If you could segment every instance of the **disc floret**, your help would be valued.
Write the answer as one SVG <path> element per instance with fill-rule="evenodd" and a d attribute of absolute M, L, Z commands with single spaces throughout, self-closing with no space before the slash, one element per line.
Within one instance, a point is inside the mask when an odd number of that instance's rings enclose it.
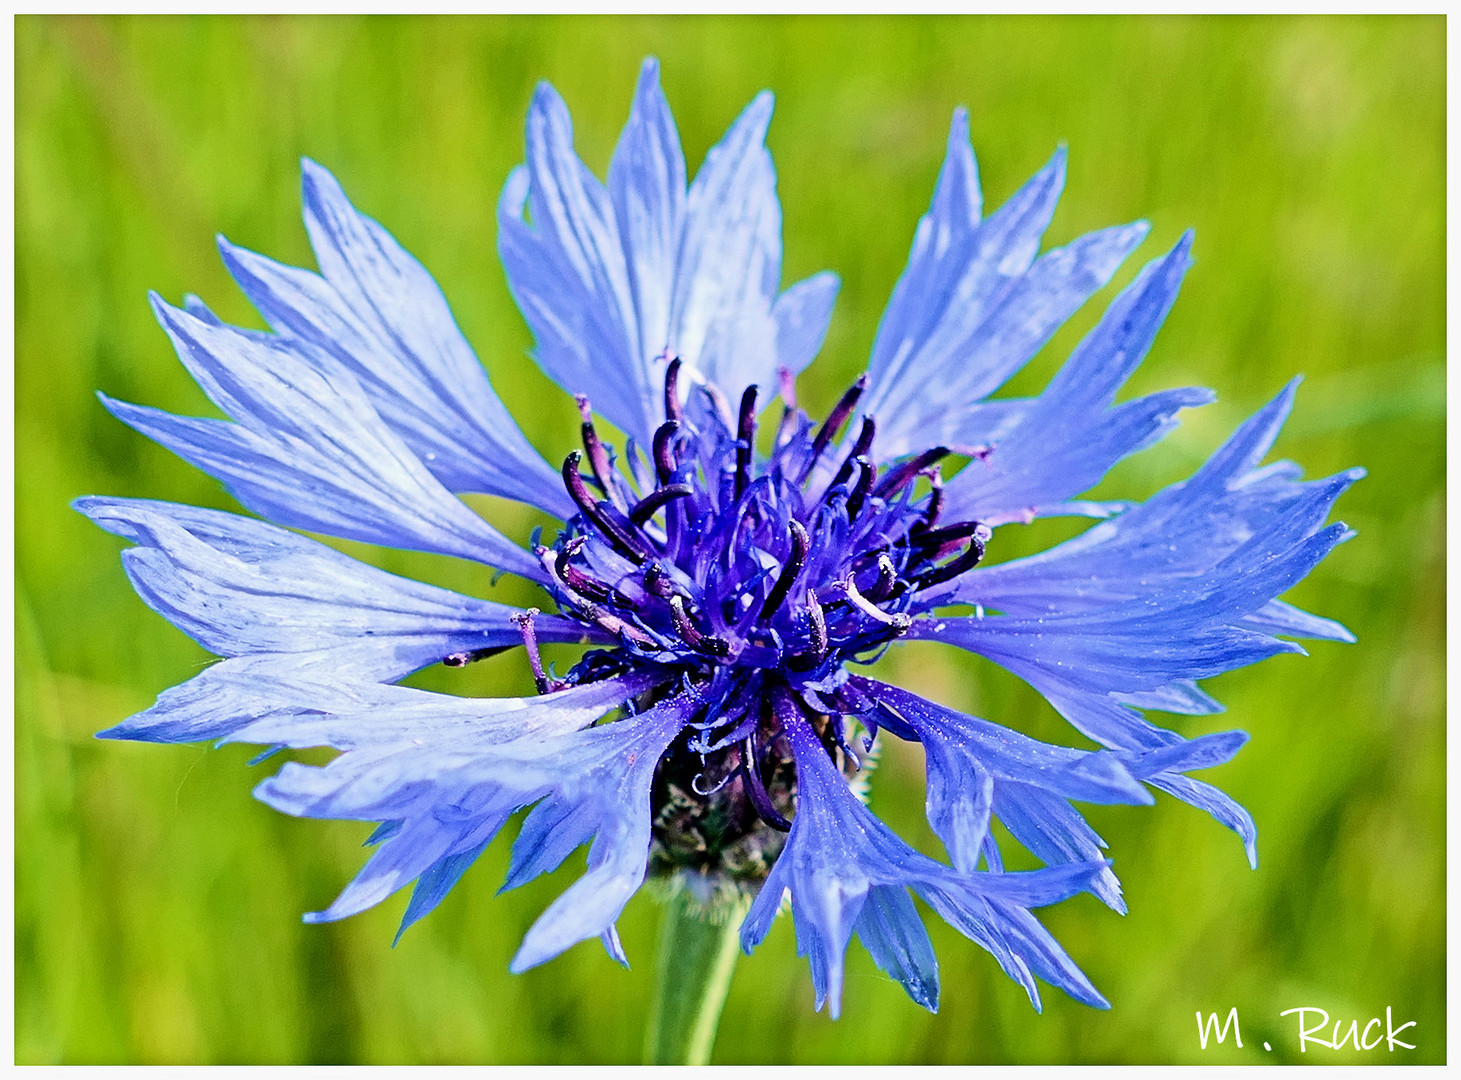
<path fill-rule="evenodd" d="M 835 440 L 856 412 L 867 378 L 857 379 L 818 427 L 789 402 L 767 456 L 756 455 L 758 389 L 747 387 L 733 413 L 721 395 L 699 386 L 682 402 L 678 359 L 665 366 L 665 416 L 644 459 L 632 445 L 623 472 L 595 429 L 589 399 L 579 395 L 583 448 L 569 453 L 561 468 L 565 487 L 579 510 L 552 545 L 536 548 L 563 614 L 618 639 L 618 651 L 591 654 L 567 678 L 572 683 L 644 668 L 700 686 L 707 703 L 663 761 L 655 804 L 659 855 L 688 865 L 725 855 L 717 869 L 762 878 L 774 852 L 730 850 L 753 831 L 789 829 L 796 775 L 783 736 L 784 713 L 795 708 L 824 736 L 829 752 L 851 774 L 861 765 L 847 740 L 839 691 L 847 662 L 869 663 L 933 606 L 929 589 L 977 566 L 990 531 L 977 521 L 943 523 L 939 462 L 949 452 L 940 446 L 882 466 L 872 463 L 877 421 L 862 416 L 855 438 L 839 450 Z"/>

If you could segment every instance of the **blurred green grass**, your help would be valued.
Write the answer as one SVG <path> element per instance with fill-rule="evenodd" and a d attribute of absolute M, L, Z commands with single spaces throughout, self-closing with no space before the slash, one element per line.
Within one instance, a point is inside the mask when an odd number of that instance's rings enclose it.
<path fill-rule="evenodd" d="M 575 869 L 498 897 L 507 851 L 499 841 L 441 909 L 390 949 L 401 898 L 339 925 L 303 927 L 298 914 L 324 906 L 359 866 L 363 825 L 289 820 L 252 801 L 248 748 L 138 747 L 90 737 L 206 664 L 208 656 L 135 599 L 116 560 L 119 544 L 67 509 L 72 497 L 99 492 L 231 507 L 217 485 L 106 416 L 92 391 L 190 413 L 209 412 L 150 317 L 144 291 L 198 292 L 228 320 L 259 325 L 215 257 L 213 233 L 297 264 L 311 264 L 298 207 L 298 158 L 317 158 L 435 274 L 503 396 L 550 459 L 571 438 L 572 405 L 522 358 L 530 343 L 495 259 L 494 201 L 521 153 L 523 115 L 535 81 L 550 78 L 572 107 L 580 152 L 601 171 L 622 125 L 640 58 L 656 53 L 692 167 L 759 88 L 779 96 L 770 136 L 785 213 L 786 281 L 831 267 L 844 283 L 824 355 L 802 386 L 815 413 L 860 369 L 937 172 L 951 108 L 967 103 L 988 206 L 997 205 L 1064 141 L 1071 149 L 1070 181 L 1048 241 L 1143 216 L 1154 234 L 1110 291 L 1192 225 L 1198 260 L 1162 336 L 1127 393 L 1195 382 L 1222 395 L 1163 445 L 1119 467 L 1102 491 L 1140 497 L 1184 474 L 1296 371 L 1308 377 L 1279 450 L 1317 476 L 1362 463 L 1371 475 L 1341 501 L 1340 515 L 1361 532 L 1293 592 L 1295 602 L 1345 621 L 1361 638 L 1212 680 L 1226 716 L 1175 720 L 1186 733 L 1244 727 L 1253 741 L 1213 778 L 1247 805 L 1260 825 L 1260 870 L 1249 872 L 1236 839 L 1190 807 L 1091 808 L 1125 885 L 1132 914 L 1121 919 L 1085 897 L 1044 913 L 1048 924 L 1115 1006 L 1097 1013 L 1049 992 L 1038 1016 L 987 955 L 943 926 L 931 926 L 945 988 L 939 1017 L 921 1012 L 854 947 L 841 1022 L 812 1012 L 809 979 L 784 922 L 736 974 L 715 1054 L 718 1062 L 1200 1062 L 1300 1060 L 1288 1007 L 1316 1004 L 1345 1019 L 1394 1013 L 1417 1021 L 1411 1053 L 1312 1050 L 1303 1061 L 1444 1061 L 1444 24 L 1442 18 L 25 18 L 16 19 L 17 675 L 16 726 L 16 1060 L 23 1062 L 624 1062 L 638 1059 L 659 911 L 640 896 L 620 923 L 634 969 L 623 973 L 590 944 L 519 978 L 505 972 L 520 935 Z M 990 665 L 923 647 L 895 650 L 886 666 L 909 686 L 1045 738 L 1072 739 L 1041 699 Z M 918 753 L 892 747 L 874 783 L 874 807 L 914 842 L 929 846 Z M 479 568 L 352 546 L 379 564 L 471 592 L 489 588 Z M 1245 1046 L 1198 1051 L 1193 1013 L 1240 1008 Z M 468 693 L 522 692 L 520 664 L 498 659 L 440 686 Z M 1072 321 L 1014 388 L 1035 389 L 1094 320 L 1103 300 Z M 1072 526 L 1056 521 L 1010 538 L 1001 556 L 1044 544 Z M 500 503 L 495 520 L 526 536 L 528 516 Z"/>

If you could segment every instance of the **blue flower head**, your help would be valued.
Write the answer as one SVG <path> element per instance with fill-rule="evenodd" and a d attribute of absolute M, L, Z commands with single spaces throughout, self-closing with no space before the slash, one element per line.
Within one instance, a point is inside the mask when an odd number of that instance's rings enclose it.
<path fill-rule="evenodd" d="M 1191 477 L 1136 505 L 1082 499 L 1118 460 L 1158 440 L 1209 391 L 1182 388 L 1115 403 L 1172 304 L 1189 261 L 1190 236 L 1143 268 L 1037 397 L 990 399 L 1143 241 L 1145 223 L 1106 229 L 1039 253 L 1064 176 L 1063 153 L 985 218 L 963 110 L 954 113 L 946 159 L 863 374 L 820 421 L 798 410 L 793 384 L 824 339 L 838 283 L 829 273 L 781 288 L 780 212 L 765 137 L 772 98 L 755 98 L 689 182 L 674 124 L 649 60 L 604 184 L 574 154 L 568 112 L 551 86 L 539 86 L 528 115 L 526 164 L 510 176 L 499 206 L 499 250 L 544 371 L 579 402 L 582 442 L 555 469 L 536 453 L 503 407 L 430 276 L 315 163 L 304 163 L 304 216 L 320 272 L 289 267 L 221 240 L 223 260 L 273 331 L 228 327 L 198 301 L 153 304 L 183 363 L 229 420 L 192 419 L 102 397 L 113 414 L 217 478 L 261 520 L 169 503 L 90 497 L 78 509 L 133 543 L 122 562 L 144 601 L 223 659 L 102 736 L 161 742 L 211 740 L 339 751 L 326 766 L 287 763 L 255 793 L 286 814 L 379 822 L 366 867 L 313 922 L 350 916 L 415 883 L 401 929 L 433 910 L 517 810 L 531 806 L 512 849 L 509 888 L 550 870 L 588 843 L 587 871 L 534 923 L 512 965 L 519 972 L 593 936 L 622 961 L 614 920 L 648 875 L 669 878 L 707 903 L 754 895 L 740 938 L 748 951 L 763 939 L 787 895 L 819 1006 L 838 1011 L 845 951 L 853 934 L 919 1004 L 937 1007 L 937 964 L 914 896 L 990 953 L 1038 1006 L 1037 977 L 1094 1006 L 1106 1002 L 1031 912 L 1083 890 L 1124 911 L 1118 883 L 1077 803 L 1151 803 L 1154 787 L 1210 812 L 1255 852 L 1255 825 L 1236 801 L 1188 774 L 1227 761 L 1247 738 L 1237 731 L 1187 740 L 1143 714 L 1219 712 L 1197 681 L 1299 647 L 1278 635 L 1351 640 L 1344 628 L 1277 599 L 1351 533 L 1325 518 L 1359 471 L 1307 482 L 1290 462 L 1261 465 L 1293 400 L 1291 383 Z M 903 638 L 932 640 L 987 657 L 1035 687 L 1097 750 L 1048 745 L 857 672 Z M 541 587 L 541 608 L 521 610 L 385 574 L 288 528 L 464 558 L 520 576 Z M 927 763 L 927 815 L 948 859 L 915 852 L 875 817 L 856 793 L 878 735 L 921 743 Z M 395 684 L 428 665 L 458 666 L 520 645 L 537 693 L 505 700 L 447 696 Z M 561 519 L 562 528 L 521 548 L 455 497 L 465 491 L 517 499 Z M 1050 514 L 1097 518 L 1088 532 L 1034 557 L 997 561 L 1000 527 Z M 582 643 L 583 656 L 562 676 L 543 669 L 539 643 Z M 994 819 L 1044 867 L 1007 873 Z M 625 434 L 618 449 L 599 436 L 597 416 Z"/>

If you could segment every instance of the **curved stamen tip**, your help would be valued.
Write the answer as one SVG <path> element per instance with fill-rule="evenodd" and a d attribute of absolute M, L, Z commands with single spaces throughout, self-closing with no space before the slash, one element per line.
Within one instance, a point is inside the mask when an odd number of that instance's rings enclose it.
<path fill-rule="evenodd" d="M 810 626 L 812 650 L 815 657 L 819 662 L 826 655 L 829 647 L 829 638 L 824 613 L 820 604 L 815 595 L 809 592 L 807 596 L 807 610 Z"/>
<path fill-rule="evenodd" d="M 657 478 L 662 485 L 670 483 L 677 465 L 674 454 L 672 442 L 680 427 L 678 421 L 672 418 L 657 428 L 653 436 L 652 453 L 656 468 Z"/>
<path fill-rule="evenodd" d="M 865 371 L 844 394 L 834 407 L 823 424 L 814 437 L 811 454 L 813 464 L 853 412 L 858 402 L 869 383 L 869 376 Z"/>
<path fill-rule="evenodd" d="M 676 632 L 686 644 L 692 648 L 712 656 L 723 657 L 729 654 L 729 643 L 720 638 L 704 634 L 695 627 L 685 607 L 684 598 L 676 594 L 671 596 L 669 601 L 672 619 Z"/>
<path fill-rule="evenodd" d="M 637 563 L 646 558 L 646 553 L 627 532 L 614 522 L 588 491 L 578 467 L 583 456 L 577 449 L 567 455 L 562 468 L 562 475 L 567 491 L 586 519 L 591 522 L 615 550 L 632 562 Z"/>
<path fill-rule="evenodd" d="M 789 522 L 792 542 L 792 548 L 770 593 L 763 604 L 759 617 L 762 622 L 774 614 L 784 602 L 802 569 L 810 549 L 810 539 L 804 527 L 797 520 L 793 519 Z"/>
<path fill-rule="evenodd" d="M 878 578 L 865 594 L 868 599 L 876 603 L 888 598 L 891 594 L 897 581 L 897 570 L 890 557 L 885 553 L 879 553 L 877 561 Z"/>
<path fill-rule="evenodd" d="M 757 387 L 754 383 L 744 390 L 740 404 L 738 418 L 734 497 L 739 498 L 749 484 L 754 440 L 757 397 Z"/>
<path fill-rule="evenodd" d="M 742 745 L 739 771 L 743 779 L 743 787 L 758 816 L 769 826 L 783 832 L 790 831 L 792 823 L 776 809 L 760 775 L 759 754 L 754 733 L 747 736 Z"/>
<path fill-rule="evenodd" d="M 674 584 L 660 562 L 652 561 L 646 567 L 643 574 L 643 582 L 646 589 L 653 595 L 666 599 L 675 594 Z"/>
<path fill-rule="evenodd" d="M 681 415 L 678 386 L 678 377 L 683 361 L 676 355 L 669 361 L 666 371 L 664 389 L 664 406 L 666 418 L 672 421 L 678 421 Z M 669 356 L 668 346 L 660 356 Z"/>
<path fill-rule="evenodd" d="M 660 508 L 677 499 L 686 497 L 692 494 L 692 489 L 689 484 L 677 483 L 658 488 L 636 504 L 629 516 L 631 521 L 638 526 L 644 525 Z"/>

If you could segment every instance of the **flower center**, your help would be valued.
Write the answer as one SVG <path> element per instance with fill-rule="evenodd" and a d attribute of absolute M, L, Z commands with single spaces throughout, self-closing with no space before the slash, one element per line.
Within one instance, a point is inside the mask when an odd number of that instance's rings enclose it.
<path fill-rule="evenodd" d="M 706 385 L 682 408 L 678 390 L 679 361 L 672 361 L 665 381 L 666 420 L 655 433 L 648 462 L 631 450 L 626 478 L 595 431 L 588 402 L 580 397 L 584 450 L 571 453 L 562 465 L 565 486 L 580 510 L 551 548 L 537 547 L 564 613 L 617 636 L 627 653 L 622 663 L 676 666 L 706 678 L 718 669 L 776 671 L 793 687 L 820 682 L 848 660 L 866 662 L 909 629 L 925 590 L 976 566 L 989 532 L 977 522 L 940 523 L 941 489 L 937 464 L 948 452 L 941 446 L 879 470 L 869 457 L 877 426 L 864 417 L 858 436 L 839 461 L 829 453 L 836 435 L 854 412 L 867 379 L 858 379 L 815 432 L 804 414 L 788 404 L 768 459 L 755 463 L 756 387 L 746 389 L 735 417 L 714 389 Z"/>
<path fill-rule="evenodd" d="M 809 721 L 831 756 L 850 777 L 861 769 L 872 739 L 857 753 L 851 747 L 839 691 L 846 661 L 869 663 L 934 605 L 925 591 L 977 566 L 990 531 L 977 521 L 943 523 L 940 462 L 949 452 L 941 446 L 879 468 L 871 457 L 877 423 L 865 416 L 849 448 L 836 452 L 834 442 L 857 409 L 867 376 L 849 388 L 819 427 L 795 406 L 789 378 L 783 377 L 784 410 L 768 456 L 756 460 L 757 387 L 746 389 L 735 412 L 709 383 L 680 400 L 680 361 L 669 362 L 664 387 L 665 417 L 645 455 L 631 444 L 622 463 L 598 436 L 588 399 L 579 396 L 583 449 L 570 452 L 562 468 L 563 483 L 579 510 L 552 544 L 535 546 L 562 614 L 617 637 L 620 649 L 590 651 L 560 684 L 545 673 L 537 657 L 530 615 L 520 622 L 540 690 L 656 668 L 668 684 L 694 682 L 707 705 L 688 722 L 659 764 L 653 789 L 654 865 L 658 871 L 682 870 L 703 896 L 763 879 L 782 846 L 794 809 L 796 776 L 783 725 L 793 710 Z"/>

